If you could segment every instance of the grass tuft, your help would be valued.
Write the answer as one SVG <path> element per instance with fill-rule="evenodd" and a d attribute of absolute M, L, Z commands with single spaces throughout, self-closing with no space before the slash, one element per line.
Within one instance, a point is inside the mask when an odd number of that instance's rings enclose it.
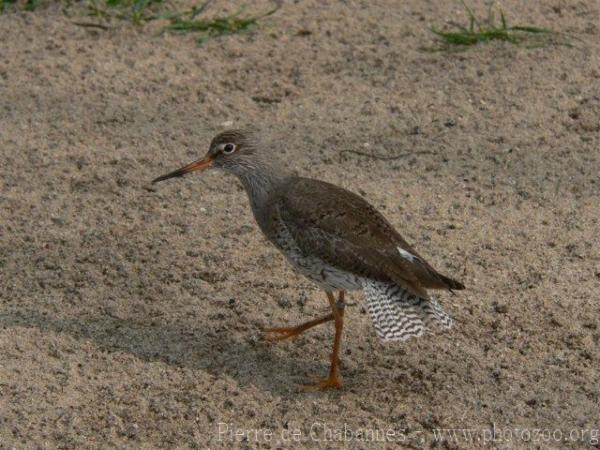
<path fill-rule="evenodd" d="M 180 33 L 201 32 L 197 40 L 201 44 L 211 38 L 244 32 L 256 24 L 259 20 L 276 12 L 280 6 L 279 1 L 273 9 L 262 15 L 251 17 L 240 17 L 243 9 L 232 15 L 207 19 L 201 19 L 197 17 L 204 12 L 212 0 L 207 0 L 199 6 L 195 6 L 188 11 L 171 11 L 166 9 L 165 5 L 168 0 L 87 0 L 88 14 L 105 20 L 122 19 L 130 21 L 136 25 L 141 25 L 149 21 L 159 19 L 166 19 L 171 23 L 161 31 L 171 31 Z M 105 27 L 98 24 L 78 23 L 77 24 L 83 26 Z M 1 1 L 14 1 L 12 0 L 0 0 Z"/>
<path fill-rule="evenodd" d="M 171 13 L 163 17 L 169 19 L 171 23 L 164 30 L 182 33 L 193 32 L 202 32 L 196 41 L 201 44 L 212 38 L 216 37 L 244 32 L 256 25 L 259 20 L 273 14 L 279 9 L 279 4 L 273 9 L 261 15 L 252 17 L 240 17 L 243 10 L 229 16 L 217 17 L 210 19 L 199 19 L 195 18 L 206 8 L 208 1 L 200 7 L 184 13 Z"/>
<path fill-rule="evenodd" d="M 129 21 L 136 25 L 141 25 L 144 23 L 157 18 L 157 9 L 165 3 L 165 0 L 87 0 L 88 15 L 108 20 L 115 18 Z"/>
<path fill-rule="evenodd" d="M 476 17 L 471 9 L 461 0 L 469 19 L 469 26 L 464 26 L 457 24 L 451 24 L 457 29 L 452 31 L 442 31 L 432 28 L 432 32 L 438 37 L 442 45 L 437 47 L 426 49 L 434 51 L 447 50 L 454 48 L 460 50 L 479 44 L 495 40 L 505 41 L 515 44 L 523 44 L 529 47 L 537 47 L 551 44 L 571 46 L 564 36 L 554 31 L 549 29 L 526 25 L 508 26 L 503 10 L 499 10 L 500 20 L 499 24 L 495 17 L 492 4 L 489 9 L 487 18 L 481 20 Z"/>
<path fill-rule="evenodd" d="M 161 31 L 171 31 L 180 33 L 201 32 L 197 40 L 201 44 L 214 37 L 244 32 L 257 24 L 259 20 L 275 13 L 281 7 L 281 0 L 276 0 L 276 6 L 268 12 L 257 16 L 241 17 L 243 8 L 234 14 L 210 19 L 202 19 L 198 18 L 213 0 L 206 0 L 201 5 L 192 7 L 189 11 L 173 11 L 168 9 L 170 0 L 81 0 L 80 4 L 86 8 L 87 15 L 97 18 L 100 23 L 93 22 L 71 21 L 75 25 L 90 28 L 107 30 L 112 27 L 105 23 L 114 20 L 125 20 L 139 26 L 157 19 L 166 19 L 171 23 Z M 25 0 L 24 9 L 28 11 L 34 11 L 42 0 Z M 0 15 L 10 5 L 16 4 L 18 0 L 0 0 Z"/>

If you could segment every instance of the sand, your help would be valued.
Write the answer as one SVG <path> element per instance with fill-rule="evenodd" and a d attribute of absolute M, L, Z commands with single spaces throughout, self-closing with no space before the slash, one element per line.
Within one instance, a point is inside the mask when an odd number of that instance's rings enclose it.
<path fill-rule="evenodd" d="M 44 6 L 33 12 L 13 11 L 0 17 L 0 323 L 0 448 L 142 448 L 598 448 L 600 421 L 600 244 L 600 3 L 575 1 L 501 2 L 509 23 L 549 27 L 575 36 L 574 45 L 530 48 L 497 41 L 462 52 L 424 52 L 434 41 L 428 27 L 467 21 L 460 3 L 411 0 L 402 2 L 289 2 L 250 33 L 214 39 L 199 47 L 192 36 L 155 35 L 157 24 L 138 29 L 124 22 L 107 31 L 74 26 L 58 6 Z M 332 392 L 303 392 L 298 385 L 326 375 L 333 334 L 331 323 L 292 341 L 269 345 L 261 340 L 262 327 L 301 323 L 327 312 L 325 295 L 293 271 L 257 229 L 239 181 L 218 171 L 152 186 L 149 180 L 203 155 L 213 134 L 227 127 L 254 125 L 299 174 L 327 180 L 359 193 L 375 205 L 437 269 L 464 282 L 468 288 L 455 296 L 440 292 L 438 299 L 457 321 L 451 332 L 431 335 L 403 344 L 382 344 L 376 337 L 360 292 L 349 295 L 343 350 L 344 389 Z M 235 3 L 215 2 L 206 15 L 236 11 Z M 363 157 L 343 150 L 402 156 L 391 161 Z M 250 3 L 247 12 L 264 12 L 270 3 Z M 476 14 L 485 14 L 485 5 L 476 4 Z"/>

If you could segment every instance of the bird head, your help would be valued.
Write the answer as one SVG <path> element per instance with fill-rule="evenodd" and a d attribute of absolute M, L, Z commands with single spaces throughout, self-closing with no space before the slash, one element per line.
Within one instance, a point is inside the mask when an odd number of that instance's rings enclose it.
<path fill-rule="evenodd" d="M 161 176 L 153 180 L 154 183 L 175 177 L 180 177 L 188 173 L 196 171 L 201 171 L 210 168 L 219 168 L 239 176 L 243 171 L 252 170 L 255 151 L 256 148 L 250 132 L 239 130 L 228 130 L 220 133 L 213 138 L 208 151 L 204 157 L 176 170 Z"/>

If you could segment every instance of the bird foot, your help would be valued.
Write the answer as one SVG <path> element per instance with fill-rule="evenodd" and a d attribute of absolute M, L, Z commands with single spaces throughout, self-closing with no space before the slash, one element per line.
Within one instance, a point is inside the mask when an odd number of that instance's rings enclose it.
<path fill-rule="evenodd" d="M 331 373 L 327 378 L 312 384 L 306 384 L 301 387 L 305 390 L 316 390 L 335 389 L 339 389 L 342 387 L 343 383 L 341 376 L 337 373 Z"/>

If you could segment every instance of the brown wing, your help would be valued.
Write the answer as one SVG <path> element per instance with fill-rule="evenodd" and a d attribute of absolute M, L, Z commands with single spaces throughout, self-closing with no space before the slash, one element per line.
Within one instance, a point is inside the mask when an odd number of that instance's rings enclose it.
<path fill-rule="evenodd" d="M 279 197 L 277 203 L 280 215 L 301 250 L 306 254 L 317 256 L 332 266 L 364 277 L 395 282 L 420 297 L 429 298 L 425 289 L 464 289 L 463 285 L 440 274 L 416 253 L 385 218 L 372 206 L 358 195 L 334 185 L 317 180 L 297 177 L 293 179 L 286 187 Z"/>

